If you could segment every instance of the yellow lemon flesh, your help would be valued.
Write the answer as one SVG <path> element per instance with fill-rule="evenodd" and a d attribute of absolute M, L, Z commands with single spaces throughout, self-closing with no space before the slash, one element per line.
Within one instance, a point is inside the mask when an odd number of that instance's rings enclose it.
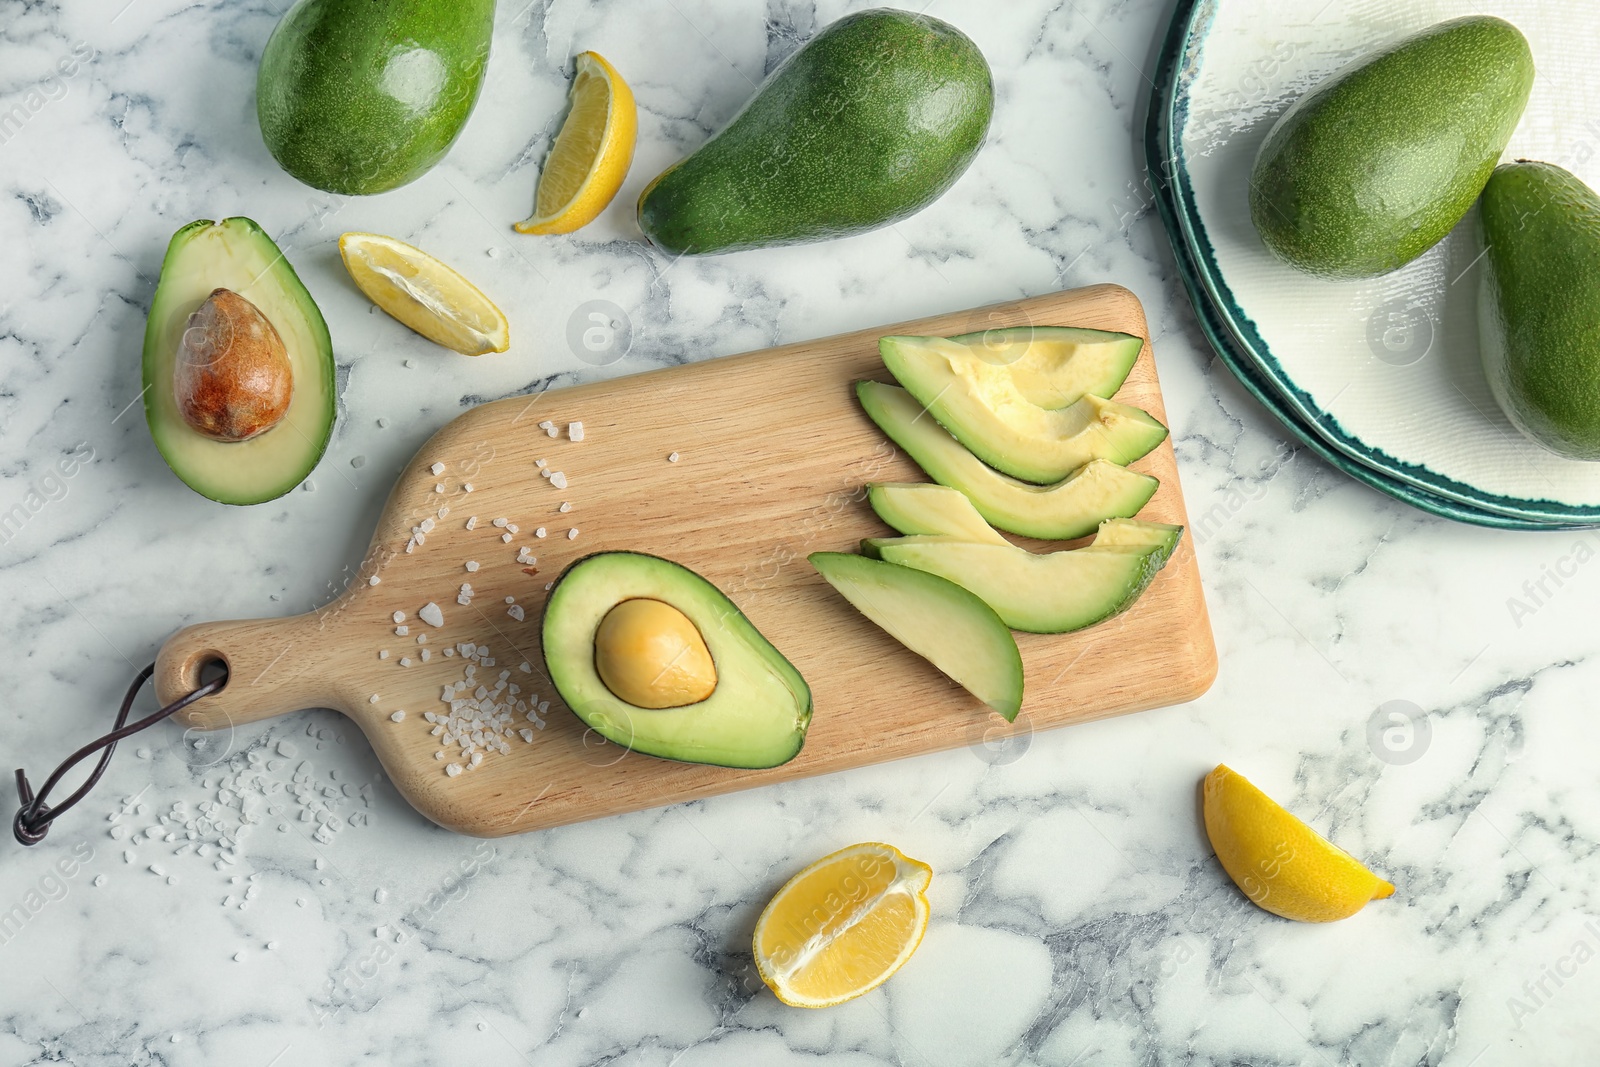
<path fill-rule="evenodd" d="M 509 326 L 505 316 L 494 303 L 461 274 L 419 249 L 388 236 L 350 231 L 339 238 L 341 257 L 354 283 L 373 303 L 404 325 L 441 346 L 470 356 L 505 351 L 509 346 Z"/>
<path fill-rule="evenodd" d="M 1304 922 L 1331 922 L 1355 914 L 1370 900 L 1390 897 L 1396 888 L 1324 838 L 1226 765 L 1218 765 L 1203 781 L 1203 814 L 1206 831 L 1217 857 L 1231 878 L 1255 904 L 1281 917 Z"/>
<path fill-rule="evenodd" d="M 645 598 L 623 600 L 609 611 L 602 620 L 595 635 L 595 667 L 605 685 L 619 699 L 638 708 L 657 709 L 679 707 L 703 701 L 713 693 L 717 680 L 714 663 L 701 633 L 684 613 L 663 601 Z"/>
<path fill-rule="evenodd" d="M 783 1003 L 796 1007 L 823 1008 L 856 998 L 882 984 L 907 961 L 919 945 L 928 924 L 929 907 L 925 892 L 932 878 L 932 868 L 886 844 L 869 842 L 850 846 L 809 865 L 782 887 L 767 905 L 756 924 L 753 942 L 754 958 L 761 977 Z"/>
<path fill-rule="evenodd" d="M 514 226 L 518 232 L 529 234 L 567 234 L 593 221 L 618 193 L 633 158 L 637 129 L 637 110 L 632 91 L 610 63 L 594 52 L 584 52 L 576 58 L 576 73 L 569 99 L 569 113 L 550 150 L 536 189 L 534 215 Z"/>

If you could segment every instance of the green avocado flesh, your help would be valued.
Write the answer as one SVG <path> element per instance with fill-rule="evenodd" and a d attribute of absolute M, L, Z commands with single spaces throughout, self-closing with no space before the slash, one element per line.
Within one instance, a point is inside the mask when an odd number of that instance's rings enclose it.
<path fill-rule="evenodd" d="M 940 339 L 885 337 L 878 342 L 883 362 L 903 387 L 943 426 L 980 460 L 1008 475 L 1039 484 L 1058 482 L 1089 461 L 1102 458 L 1123 466 L 1149 453 L 1167 437 L 1167 428 L 1144 411 L 1087 393 L 1066 407 L 1048 410 L 1026 400 L 1006 368 L 972 357 L 967 346 L 945 342 L 929 344 Z"/>
<path fill-rule="evenodd" d="M 1526 436 L 1557 455 L 1580 460 L 1600 460 L 1600 197 L 1572 174 L 1549 163 L 1521 162 L 1497 168 L 1482 197 L 1481 224 L 1487 246 L 1478 302 L 1480 349 L 1485 371 L 1497 401 L 1511 422 Z"/>
<path fill-rule="evenodd" d="M 327 327 L 316 304 L 274 242 L 250 218 L 236 217 L 221 221 L 197 220 L 178 230 L 169 243 L 148 318 L 143 347 L 143 394 L 147 421 L 156 446 L 172 471 L 198 493 L 225 504 L 254 504 L 280 497 L 302 482 L 320 460 L 331 436 L 336 412 L 333 351 Z M 229 289 L 253 303 L 279 334 L 292 367 L 293 389 L 289 406 L 281 422 L 256 437 L 236 442 L 217 441 L 196 431 L 183 419 L 174 390 L 174 369 L 188 318 L 218 287 Z"/>
<path fill-rule="evenodd" d="M 1065 407 L 1085 395 L 1112 397 L 1128 377 L 1145 343 L 1142 338 L 1125 334 L 1074 327 L 1029 326 L 994 330 L 929 341 L 966 345 L 973 355 L 991 364 L 1006 367 L 1023 398 L 1038 406 L 1051 409 Z"/>
<path fill-rule="evenodd" d="M 487 66 L 495 5 L 493 0 L 300 0 L 280 21 L 263 49 L 257 80 L 257 113 L 265 144 L 285 171 L 311 187 L 346 195 L 376 194 L 412 182 L 437 163 L 454 142 L 475 105 Z"/>
<path fill-rule="evenodd" d="M 875 513 L 886 523 L 904 535 L 950 535 L 981 543 L 1009 545 L 983 518 L 964 494 L 955 489 L 928 483 L 881 483 L 868 486 L 868 500 Z"/>
<path fill-rule="evenodd" d="M 603 552 L 580 559 L 565 570 L 547 599 L 542 625 L 543 652 L 549 674 L 566 705 L 579 719 L 609 741 L 645 754 L 679 761 L 737 768 L 768 768 L 787 762 L 801 750 L 812 714 L 811 692 L 801 675 L 716 586 L 678 563 L 635 552 Z M 681 611 L 700 632 L 715 664 L 716 685 L 710 696 L 697 703 L 666 709 L 642 709 L 616 697 L 601 678 L 595 662 L 595 638 L 604 617 L 620 602 L 635 598 L 656 599 Z"/>
<path fill-rule="evenodd" d="M 866 617 L 1011 722 L 1018 715 L 1023 695 L 1023 666 L 1014 637 L 999 616 L 979 598 L 959 586 L 933 574 L 849 554 L 818 552 L 807 557 L 823 578 Z"/>
<path fill-rule="evenodd" d="M 1439 24 L 1351 66 L 1302 97 L 1276 123 L 1261 146 L 1250 178 L 1249 199 L 1252 221 L 1269 249 L 1288 263 L 1312 273 L 1336 277 L 1372 276 L 1391 271 L 1418 257 L 1442 239 L 1471 208 L 1499 160 L 1528 100 L 1535 73 L 1528 42 L 1513 25 L 1492 16 L 1471 16 Z"/>
<path fill-rule="evenodd" d="M 1144 544 L 1130 530 L 1113 536 L 1106 545 L 1097 540 L 1084 548 L 1037 554 L 1015 547 L 976 542 L 949 535 L 923 535 L 870 541 L 864 548 L 881 560 L 933 573 L 966 588 L 992 607 L 1009 627 L 1026 632 L 1059 633 L 1082 629 L 1124 611 L 1136 601 L 1167 561 L 1181 534 L 1181 527 L 1114 519 L 1118 523 L 1158 527 L 1142 533 Z"/>
<path fill-rule="evenodd" d="M 1160 481 L 1103 459 L 1093 459 L 1061 481 L 1048 485 L 1036 485 L 1009 477 L 984 464 L 937 423 L 908 392 L 896 386 L 864 380 L 856 385 L 858 399 L 871 420 L 937 483 L 962 491 L 991 526 L 1014 533 L 1049 540 L 1069 540 L 1091 534 L 1105 518 L 1134 516 L 1155 494 Z"/>
<path fill-rule="evenodd" d="M 654 178 L 638 202 L 638 223 L 651 243 L 671 254 L 717 253 L 838 238 L 881 227 L 916 213 L 942 195 L 966 170 L 983 142 L 993 108 L 993 83 L 987 62 L 970 39 L 940 19 L 905 11 L 878 9 L 849 14 L 828 26 L 783 61 L 730 123 L 692 154 Z"/>

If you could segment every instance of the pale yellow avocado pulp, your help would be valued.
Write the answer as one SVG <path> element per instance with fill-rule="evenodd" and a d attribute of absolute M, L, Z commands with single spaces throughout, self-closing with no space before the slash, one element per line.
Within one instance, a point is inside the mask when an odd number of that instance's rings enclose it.
<path fill-rule="evenodd" d="M 185 483 L 208 498 L 231 504 L 254 504 L 283 495 L 302 481 L 321 457 L 331 434 L 335 411 L 332 348 L 325 323 L 317 307 L 273 241 L 251 219 L 231 218 L 219 223 L 201 219 L 177 231 L 168 247 L 147 324 L 143 350 L 144 404 L 153 439 L 166 462 Z M 242 442 L 213 440 L 189 426 L 179 410 L 174 391 L 174 369 L 183 333 L 190 315 L 218 288 L 228 288 L 254 305 L 279 333 L 292 368 L 293 390 L 285 416 L 269 430 Z"/>

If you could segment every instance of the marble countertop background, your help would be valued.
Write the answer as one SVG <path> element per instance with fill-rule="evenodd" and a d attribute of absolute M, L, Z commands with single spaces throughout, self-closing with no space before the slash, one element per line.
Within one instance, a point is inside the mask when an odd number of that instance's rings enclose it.
<path fill-rule="evenodd" d="M 3 762 L 41 777 L 65 752 L 103 730 L 128 679 L 182 623 L 303 611 L 326 600 L 358 560 L 395 472 L 436 428 L 478 401 L 1101 281 L 1128 285 L 1147 308 L 1223 666 L 1214 690 L 1194 704 L 1037 735 L 1022 732 L 940 755 L 491 843 L 457 837 L 423 822 L 383 781 L 363 740 L 329 712 L 304 712 L 198 748 L 173 725 L 124 745 L 100 789 L 37 849 L 0 844 L 0 1065 L 459 1063 L 655 1065 L 1212 1063 L 1485 1065 L 1580 1061 L 1600 1034 L 1600 845 L 1594 535 L 1485 532 L 1428 517 L 1352 483 L 1299 450 L 1210 356 L 1177 283 L 1135 146 L 1164 5 L 1101 0 L 1053 4 L 934 1 L 929 10 L 973 35 L 994 67 L 999 99 L 989 142 L 971 171 L 934 207 L 895 227 L 831 245 L 670 262 L 640 242 L 630 208 L 644 182 L 716 129 L 795 43 L 856 5 L 706 0 L 502 3 L 484 95 L 453 154 L 420 182 L 375 199 L 341 199 L 300 186 L 273 165 L 254 122 L 254 64 L 287 0 L 0 3 L 0 511 L 27 511 L 0 543 L 6 707 Z M 153 448 L 138 404 L 142 326 L 168 236 L 191 218 L 248 213 L 275 234 L 335 328 L 342 418 L 312 488 L 248 510 L 213 505 L 178 484 Z M 934 866 L 932 926 L 917 956 L 881 991 L 824 1013 L 785 1009 L 755 977 L 748 934 L 766 896 L 810 859 L 863 838 L 889 840 Z M 1248 905 L 1214 861 L 1197 818 L 1198 778 L 1225 760 L 1398 884 L 1397 896 L 1329 927 L 1287 923 Z M 566 95 L 572 54 L 594 48 L 629 77 L 641 105 L 639 151 L 627 186 L 599 222 L 568 239 L 515 236 Z M 474 362 L 440 352 L 368 306 L 338 266 L 336 235 L 358 228 L 423 244 L 479 281 L 513 318 L 513 351 Z M 228 868 L 147 834 L 162 814 L 215 802 L 239 774 L 286 782 L 303 761 L 350 827 L 328 844 L 258 824 Z M 623 308 L 627 343 L 613 360 L 568 344 L 569 327 L 595 299 Z"/>

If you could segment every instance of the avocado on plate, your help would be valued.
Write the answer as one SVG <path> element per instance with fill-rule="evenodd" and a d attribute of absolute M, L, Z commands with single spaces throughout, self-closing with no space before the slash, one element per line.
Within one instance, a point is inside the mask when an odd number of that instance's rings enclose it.
<path fill-rule="evenodd" d="M 1274 124 L 1255 158 L 1248 191 L 1251 219 L 1268 249 L 1301 270 L 1332 277 L 1374 276 L 1402 267 L 1438 243 L 1467 213 L 1485 186 L 1523 112 L 1534 80 L 1534 64 L 1527 41 L 1514 26 L 1497 17 L 1475 15 L 1440 23 L 1348 67 L 1302 97 Z"/>
<path fill-rule="evenodd" d="M 1478 298 L 1480 351 L 1486 374 L 1502 411 L 1523 434 L 1553 453 L 1577 460 L 1600 461 L 1600 196 L 1572 174 L 1547 162 L 1516 162 L 1496 169 L 1482 196 L 1481 225 L 1486 246 Z"/>

